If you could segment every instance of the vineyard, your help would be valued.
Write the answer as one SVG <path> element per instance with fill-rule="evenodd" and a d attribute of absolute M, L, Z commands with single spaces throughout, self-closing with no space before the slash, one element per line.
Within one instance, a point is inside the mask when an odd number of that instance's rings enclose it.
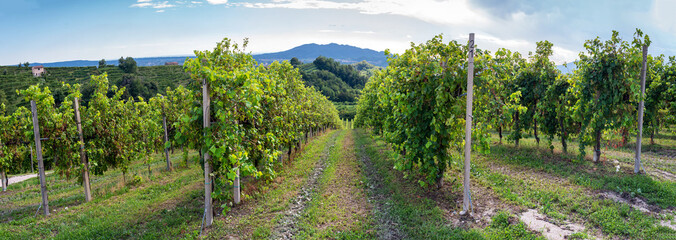
<path fill-rule="evenodd" d="M 31 79 L 18 83 L 17 100 L 4 93 L 12 108 L 3 105 L 0 114 L 0 166 L 3 190 L 0 196 L 0 239 L 13 239 L 479 239 L 676 239 L 676 58 L 648 55 L 650 39 L 638 29 L 632 42 L 623 41 L 615 31 L 607 41 L 598 38 L 586 41 L 573 73 L 562 74 L 551 60 L 554 45 L 547 41 L 538 42 L 535 51 L 527 56 L 501 48 L 494 53 L 475 47 L 473 33 L 467 43 L 445 42 L 441 35 L 398 54 L 387 53 L 389 66 L 372 72 L 356 104 L 340 107 L 357 109 L 354 120 L 342 120 L 335 105 L 317 89 L 305 85 L 299 68 L 287 62 L 260 65 L 246 51 L 247 39 L 240 45 L 226 38 L 212 50 L 195 51 L 195 58 L 186 60 L 179 74 L 175 65 L 157 69 L 145 77 L 162 78 L 185 74 L 185 84 L 163 82 L 164 91 L 152 96 L 130 97 L 129 89 L 111 84 L 109 78 L 123 75 L 118 68 L 74 68 L 59 82 Z"/>

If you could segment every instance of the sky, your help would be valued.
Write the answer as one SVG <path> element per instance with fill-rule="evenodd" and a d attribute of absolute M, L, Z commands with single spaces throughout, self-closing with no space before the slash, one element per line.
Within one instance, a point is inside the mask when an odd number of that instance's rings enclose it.
<path fill-rule="evenodd" d="M 395 53 L 404 52 L 412 43 L 420 44 L 442 33 L 445 41 L 466 42 L 470 32 L 476 33 L 476 47 L 491 51 L 506 48 L 526 54 L 535 51 L 536 41 L 548 40 L 554 44 L 554 54 L 550 59 L 558 64 L 574 61 L 584 49 L 583 44 L 587 40 L 599 37 L 603 40 L 609 39 L 613 30 L 617 30 L 625 41 L 631 42 L 635 29 L 639 28 L 651 38 L 650 54 L 676 56 L 676 1 L 670 0 L 570 0 L 566 1 L 544 0 L 273 0 L 266 1 L 248 0 L 0 0 L 0 65 L 14 65 L 24 62 L 49 62 L 75 60 L 117 59 L 122 56 L 143 57 L 193 55 L 194 50 L 214 49 L 215 43 L 226 37 L 241 43 L 245 37 L 250 39 L 246 50 L 254 54 L 281 51 L 307 43 L 339 43 L 381 51 L 388 49 Z"/>

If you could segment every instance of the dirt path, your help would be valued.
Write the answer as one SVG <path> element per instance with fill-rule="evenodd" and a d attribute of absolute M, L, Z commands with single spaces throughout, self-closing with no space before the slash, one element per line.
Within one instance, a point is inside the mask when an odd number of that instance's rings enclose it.
<path fill-rule="evenodd" d="M 406 235 L 397 226 L 402 225 L 401 220 L 390 214 L 392 205 L 387 204 L 389 197 L 382 191 L 378 191 L 379 189 L 383 189 L 382 183 L 384 182 L 378 171 L 366 153 L 363 145 L 359 146 L 360 158 L 367 181 L 368 193 L 368 200 L 373 206 L 372 212 L 375 217 L 376 230 L 377 230 L 376 234 L 379 239 L 406 239 Z"/>
<path fill-rule="evenodd" d="M 8 178 L 8 185 L 21 182 L 29 179 L 37 177 L 37 174 L 25 174 L 27 175 L 15 176 Z M 44 174 L 47 175 L 48 175 L 52 173 L 54 171 L 49 171 Z"/>
<path fill-rule="evenodd" d="M 297 224 L 301 213 L 303 212 L 307 205 L 312 199 L 313 192 L 317 186 L 318 180 L 323 173 L 326 167 L 327 161 L 331 148 L 333 148 L 336 140 L 337 134 L 334 132 L 322 152 L 319 160 L 305 183 L 300 190 L 298 195 L 292 200 L 292 202 L 284 213 L 277 226 L 273 230 L 271 239 L 293 239 L 295 234 L 298 230 Z"/>

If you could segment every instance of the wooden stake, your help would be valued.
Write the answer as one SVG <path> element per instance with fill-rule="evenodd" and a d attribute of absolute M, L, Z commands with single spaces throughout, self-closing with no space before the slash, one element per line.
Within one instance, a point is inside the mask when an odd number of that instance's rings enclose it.
<path fill-rule="evenodd" d="M 42 208 L 45 216 L 49 216 L 48 198 L 46 186 L 45 172 L 43 160 L 41 143 L 40 136 L 38 117 L 36 104 L 34 100 L 31 100 L 31 108 L 33 120 L 34 136 L 35 140 L 37 160 L 38 160 L 39 176 L 41 186 L 42 204 Z"/>
<path fill-rule="evenodd" d="M 163 122 L 164 134 L 165 154 L 167 165 L 167 171 L 172 171 L 171 160 L 170 162 L 169 154 L 169 150 L 166 146 L 166 143 L 169 141 L 168 138 L 167 122 L 166 117 L 165 103 L 163 101 L 162 103 L 162 108 Z M 163 99 L 163 96 L 160 97 Z"/>
<path fill-rule="evenodd" d="M 34 173 L 34 162 L 33 151 L 33 147 L 30 143 L 29 146 L 30 150 L 31 164 L 31 173 Z"/>
<path fill-rule="evenodd" d="M 638 118 L 638 130 L 636 147 L 635 160 L 634 173 L 640 173 L 641 165 L 641 145 L 643 125 L 644 98 L 645 92 L 645 82 L 647 67 L 647 58 L 648 46 L 643 44 L 643 63 L 641 73 L 641 97 L 639 105 Z"/>
<path fill-rule="evenodd" d="M 240 176 L 239 166 L 237 166 L 237 168 L 235 178 L 233 182 L 233 200 L 235 204 L 239 204 L 241 199 L 240 195 L 241 195 Z M 235 123 L 238 127 L 238 122 L 239 121 L 235 120 Z M 237 107 L 236 108 L 235 106 L 234 111 L 237 112 Z"/>
<path fill-rule="evenodd" d="M 240 185 L 240 172 L 238 167 L 236 170 L 236 174 L 235 179 L 233 183 L 233 199 L 235 204 L 239 204 L 241 202 Z"/>
<path fill-rule="evenodd" d="M 8 187 L 5 180 L 6 176 L 6 172 L 3 168 L 2 171 L 0 173 L 0 181 L 2 185 L 3 192 L 7 191 L 7 187 Z"/>
<path fill-rule="evenodd" d="M 471 208 L 470 176 L 471 141 L 472 121 L 473 86 L 474 64 L 474 33 L 470 33 L 469 37 L 468 52 L 469 50 L 468 63 L 467 88 L 466 113 L 465 140 L 465 145 L 464 150 L 465 155 L 464 164 L 464 180 L 463 184 L 464 188 L 463 201 L 463 211 L 459 214 L 463 215 L 468 214 Z"/>
<path fill-rule="evenodd" d="M 204 151 L 203 155 L 204 159 L 204 170 L 205 192 L 205 226 L 210 227 L 213 222 L 213 212 L 212 199 L 211 195 L 213 187 L 213 182 L 211 179 L 211 169 L 209 161 L 210 157 L 208 151 Z M 207 134 L 206 129 L 210 127 L 210 100 L 208 87 L 206 79 L 203 79 L 202 87 L 203 101 L 203 123 L 205 138 Z"/>
<path fill-rule="evenodd" d="M 83 182 L 85 198 L 88 203 L 92 200 L 91 191 L 90 185 L 88 160 L 87 160 L 84 148 L 83 132 L 82 130 L 80 114 L 79 109 L 79 100 L 76 96 L 74 99 L 74 106 L 78 135 L 80 143 L 80 154 L 81 162 L 84 166 L 83 173 Z"/>

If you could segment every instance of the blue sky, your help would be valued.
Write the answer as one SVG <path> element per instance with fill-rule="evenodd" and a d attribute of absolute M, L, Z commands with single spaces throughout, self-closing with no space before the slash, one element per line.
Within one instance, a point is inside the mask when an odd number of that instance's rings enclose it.
<path fill-rule="evenodd" d="M 14 65 L 20 62 L 47 62 L 73 60 L 117 59 L 121 56 L 137 57 L 191 55 L 193 50 L 211 49 L 225 36 L 240 42 L 247 36 L 250 41 L 248 51 L 255 53 L 281 51 L 306 43 L 340 43 L 382 51 L 387 48 L 395 52 L 403 52 L 412 42 L 421 43 L 438 34 L 444 34 L 445 40 L 466 41 L 468 33 L 475 31 L 477 47 L 493 51 L 502 46 L 525 54 L 534 50 L 536 41 L 548 40 L 554 43 L 555 54 L 551 59 L 558 63 L 570 62 L 576 59 L 583 46 L 584 41 L 599 36 L 603 39 L 609 39 L 612 30 L 618 30 L 625 40 L 630 41 L 635 28 L 640 28 L 652 38 L 651 54 L 676 55 L 676 1 L 666 0 L 642 1 L 606 1 L 574 0 L 568 1 L 460 0 L 271 0 L 267 1 L 245 0 L 67 0 L 0 0 L 0 65 Z"/>

